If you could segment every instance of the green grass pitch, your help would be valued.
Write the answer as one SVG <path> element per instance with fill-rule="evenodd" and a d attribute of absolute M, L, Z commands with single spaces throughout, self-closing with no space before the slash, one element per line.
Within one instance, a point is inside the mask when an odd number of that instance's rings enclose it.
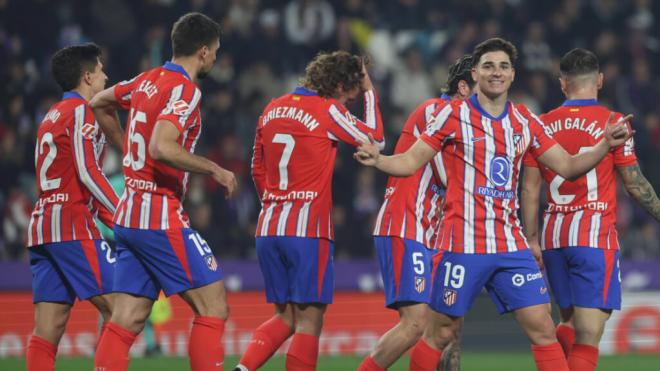
<path fill-rule="evenodd" d="M 534 371 L 535 367 L 530 353 L 487 353 L 465 352 L 462 356 L 461 369 L 465 371 Z M 598 371 L 623 371 L 627 370 L 644 371 L 660 371 L 660 356 L 642 355 L 628 355 L 626 356 L 602 356 L 599 362 Z M 178 358 L 162 357 L 164 358 L 136 359 L 131 361 L 128 371 L 172 371 L 189 370 L 188 361 L 184 358 Z M 319 359 L 317 371 L 340 371 L 355 370 L 360 362 L 362 357 L 340 356 L 324 356 Z M 68 359 L 64 358 L 57 361 L 56 371 L 89 371 L 94 367 L 91 359 L 86 358 Z M 7 371 L 16 371 L 25 370 L 25 361 L 21 359 L 2 359 L 0 363 L 0 370 Z M 277 356 L 271 360 L 260 370 L 267 371 L 281 371 L 285 369 L 284 364 L 285 360 L 284 356 Z M 408 361 L 407 357 L 400 360 L 388 370 L 395 371 L 402 371 L 407 370 Z M 231 356 L 226 359 L 224 370 L 229 371 L 238 362 L 238 357 Z"/>

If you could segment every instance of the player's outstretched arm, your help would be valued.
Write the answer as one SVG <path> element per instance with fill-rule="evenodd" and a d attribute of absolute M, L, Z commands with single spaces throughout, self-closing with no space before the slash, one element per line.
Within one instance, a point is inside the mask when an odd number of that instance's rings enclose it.
<path fill-rule="evenodd" d="M 174 124 L 166 120 L 158 120 L 154 128 L 148 148 L 149 154 L 153 159 L 163 162 L 171 166 L 181 170 L 210 175 L 220 184 L 226 188 L 226 194 L 228 198 L 232 196 L 237 187 L 237 181 L 233 173 L 221 167 L 214 162 L 204 157 L 193 154 L 187 151 L 177 142 L 180 132 Z"/>
<path fill-rule="evenodd" d="M 538 231 L 539 228 L 538 217 L 542 179 L 540 171 L 537 167 L 529 166 L 524 167 L 521 197 L 521 201 L 523 228 L 523 232 L 530 246 L 530 247 L 540 269 L 543 269 L 543 263 L 540 249 Z"/>
<path fill-rule="evenodd" d="M 423 141 L 418 139 L 414 145 L 409 148 L 406 152 L 396 155 L 388 156 L 380 154 L 378 145 L 371 134 L 369 134 L 369 142 L 360 144 L 358 151 L 354 154 L 354 158 L 359 162 L 367 166 L 373 166 L 386 173 L 395 176 L 408 176 L 412 175 L 422 166 L 431 160 L 437 151 Z"/>
<path fill-rule="evenodd" d="M 615 116 L 613 112 L 608 119 L 605 127 L 604 138 L 590 150 L 576 155 L 571 155 L 563 149 L 560 145 L 556 144 L 538 157 L 538 160 L 564 178 L 570 180 L 575 180 L 595 167 L 607 154 L 611 149 L 623 144 L 634 135 L 634 131 L 629 131 L 627 124 L 631 119 L 632 115 L 625 116 L 613 124 L 611 122 Z"/>
<path fill-rule="evenodd" d="M 660 221 L 660 200 L 651 184 L 648 181 L 643 174 L 638 164 L 636 164 L 629 166 L 620 166 L 616 168 L 628 193 L 653 217 L 658 221 Z"/>
<path fill-rule="evenodd" d="M 90 106 L 98 123 L 101 127 L 104 133 L 112 144 L 121 151 L 123 146 L 123 131 L 116 111 L 121 107 L 115 99 L 114 86 L 97 93 L 90 102 Z"/>

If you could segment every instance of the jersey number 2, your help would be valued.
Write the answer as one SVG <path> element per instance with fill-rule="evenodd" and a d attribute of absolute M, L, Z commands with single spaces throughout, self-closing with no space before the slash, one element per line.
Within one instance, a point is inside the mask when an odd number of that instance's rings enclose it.
<path fill-rule="evenodd" d="M 39 175 L 41 190 L 44 191 L 52 190 L 59 188 L 61 182 L 61 178 L 47 179 L 47 172 L 49 168 L 53 163 L 57 154 L 57 148 L 54 142 L 52 132 L 45 132 L 38 146 L 38 155 L 44 155 L 44 145 L 48 145 L 48 153 L 45 158 L 40 169 L 40 177 Z"/>
<path fill-rule="evenodd" d="M 554 201 L 558 204 L 562 205 L 567 204 L 573 201 L 576 196 L 573 194 L 563 195 L 559 193 L 559 188 L 566 179 L 557 174 L 553 179 L 549 186 L 550 192 Z M 594 168 L 586 174 L 587 196 L 587 201 L 596 201 L 598 198 L 598 183 L 597 179 L 596 168 Z M 583 153 L 588 151 L 593 147 L 581 147 L 578 153 Z"/>
<path fill-rule="evenodd" d="M 288 134 L 284 134 L 278 133 L 273 138 L 272 142 L 285 145 L 279 164 L 279 172 L 280 176 L 279 189 L 282 190 L 287 190 L 288 186 L 288 164 L 290 160 L 293 150 L 295 146 L 295 141 L 292 135 Z"/>

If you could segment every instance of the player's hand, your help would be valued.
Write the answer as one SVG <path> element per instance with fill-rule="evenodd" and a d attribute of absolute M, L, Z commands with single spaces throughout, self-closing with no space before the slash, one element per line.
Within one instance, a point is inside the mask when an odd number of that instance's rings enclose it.
<path fill-rule="evenodd" d="M 359 162 L 364 165 L 369 166 L 376 166 L 380 155 L 380 151 L 376 142 L 371 133 L 368 134 L 369 142 L 367 143 L 359 142 L 360 144 L 357 149 L 356 153 L 354 153 L 354 158 Z"/>
<path fill-rule="evenodd" d="M 370 90 L 374 90 L 374 87 L 369 75 L 366 67 L 369 63 L 369 59 L 366 57 L 362 57 L 362 72 L 364 76 L 361 82 L 361 89 L 364 91 Z"/>
<path fill-rule="evenodd" d="M 620 118 L 616 123 L 611 123 L 614 118 L 614 113 L 610 113 L 610 115 L 606 123 L 605 128 L 605 139 L 610 147 L 613 148 L 623 144 L 630 138 L 634 135 L 635 131 L 628 130 L 628 124 L 633 117 L 634 116 L 630 114 L 624 117 Z"/>
<path fill-rule="evenodd" d="M 238 183 L 235 176 L 233 172 L 229 171 L 218 166 L 218 167 L 211 176 L 222 186 L 226 189 L 225 196 L 227 198 L 231 198 L 237 189 L 238 187 Z"/>
<path fill-rule="evenodd" d="M 542 257 L 541 248 L 538 242 L 539 241 L 530 241 L 532 240 L 528 241 L 528 242 L 532 253 L 540 270 L 542 271 L 545 269 Z"/>

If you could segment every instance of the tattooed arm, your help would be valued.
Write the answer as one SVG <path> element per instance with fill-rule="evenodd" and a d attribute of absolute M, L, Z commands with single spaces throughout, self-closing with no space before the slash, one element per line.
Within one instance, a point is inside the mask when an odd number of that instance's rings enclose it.
<path fill-rule="evenodd" d="M 660 221 L 660 201 L 654 189 L 642 173 L 638 164 L 633 164 L 635 165 L 617 167 L 618 172 L 628 193 L 653 217 L 658 221 Z"/>

